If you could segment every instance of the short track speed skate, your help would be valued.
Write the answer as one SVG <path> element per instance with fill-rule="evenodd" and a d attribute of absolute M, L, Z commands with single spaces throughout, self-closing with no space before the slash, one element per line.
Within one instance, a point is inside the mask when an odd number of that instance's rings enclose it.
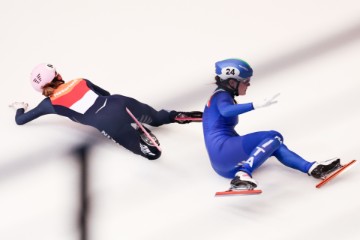
<path fill-rule="evenodd" d="M 156 141 L 157 140 L 153 138 L 149 133 L 136 118 L 128 108 L 126 108 L 126 109 L 127 112 L 130 116 L 135 122 L 138 126 L 151 142 L 153 145 L 154 146 L 161 152 L 162 151 L 159 145 Z"/>
<path fill-rule="evenodd" d="M 231 180 L 230 185 L 230 189 L 226 191 L 221 192 L 217 192 L 216 191 L 215 196 L 227 196 L 246 195 L 251 195 L 258 194 L 262 193 L 262 191 L 258 189 L 256 189 L 258 184 L 257 183 L 249 174 L 243 171 L 240 171 L 235 174 L 235 177 Z"/>
<path fill-rule="evenodd" d="M 224 196 L 241 196 L 254 195 L 261 194 L 262 192 L 262 190 L 258 189 L 240 190 L 235 190 L 229 189 L 229 190 L 215 193 L 215 197 Z"/>
<path fill-rule="evenodd" d="M 332 180 L 346 169 L 352 165 L 357 161 L 355 160 L 353 160 L 345 164 L 340 164 L 338 168 L 336 170 L 321 178 L 322 179 L 316 186 L 316 188 L 320 188 L 321 187 L 327 183 Z"/>
<path fill-rule="evenodd" d="M 174 118 L 175 122 L 182 124 L 184 124 L 192 122 L 202 122 L 202 117 L 203 113 L 199 111 L 194 111 L 190 112 L 179 112 L 177 116 Z"/>
<path fill-rule="evenodd" d="M 216 192 L 215 195 L 215 197 L 224 196 L 241 196 L 252 195 L 261 194 L 262 192 L 263 191 L 259 189 L 255 189 L 252 185 L 248 184 L 246 185 L 239 186 L 235 188 L 234 187 L 230 187 L 230 189 L 225 191 Z"/>

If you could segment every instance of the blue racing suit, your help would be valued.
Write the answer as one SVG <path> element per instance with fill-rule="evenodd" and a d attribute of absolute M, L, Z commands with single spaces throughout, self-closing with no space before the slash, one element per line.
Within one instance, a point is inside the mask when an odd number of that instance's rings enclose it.
<path fill-rule="evenodd" d="M 241 136 L 234 129 L 238 122 L 238 115 L 254 110 L 253 103 L 237 104 L 232 94 L 218 87 L 213 94 L 205 107 L 203 114 L 203 133 L 206 147 L 213 169 L 220 175 L 227 178 L 233 178 L 238 171 L 243 171 L 252 176 L 252 172 L 261 165 L 271 156 L 275 156 L 280 162 L 287 166 L 298 170 L 302 172 L 307 173 L 313 163 L 305 160 L 301 157 L 287 148 L 283 141 L 283 136 L 276 131 L 261 131 L 248 134 Z"/>

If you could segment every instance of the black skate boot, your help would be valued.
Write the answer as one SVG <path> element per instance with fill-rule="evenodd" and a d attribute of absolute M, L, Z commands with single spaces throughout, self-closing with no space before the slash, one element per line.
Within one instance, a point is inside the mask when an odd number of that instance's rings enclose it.
<path fill-rule="evenodd" d="M 150 160 L 154 160 L 160 157 L 161 156 L 161 152 L 154 144 L 144 132 L 141 128 L 136 129 L 139 131 L 140 135 L 140 148 L 143 153 L 144 153 L 145 157 L 149 159 Z M 159 147 L 161 145 L 156 137 L 150 130 L 143 126 L 144 128 L 149 134 L 156 143 Z"/>
<path fill-rule="evenodd" d="M 202 117 L 203 113 L 199 111 L 194 111 L 190 112 L 177 112 L 177 113 L 174 118 L 174 122 L 176 122 L 180 124 L 185 124 L 193 122 L 200 122 L 202 121 Z"/>
<path fill-rule="evenodd" d="M 139 131 L 141 139 L 145 142 L 143 143 L 145 143 L 150 146 L 156 146 L 153 143 L 143 131 L 141 128 L 136 129 Z M 149 134 L 156 143 L 159 147 L 160 145 L 160 144 L 157 138 L 156 137 L 149 129 L 142 125 L 143 127 Z"/>
<path fill-rule="evenodd" d="M 313 176 L 315 178 L 324 178 L 331 173 L 341 167 L 340 160 L 339 158 L 333 158 L 319 163 L 317 162 L 314 163 L 309 170 L 308 174 L 311 176 Z"/>
<path fill-rule="evenodd" d="M 236 173 L 235 177 L 230 183 L 231 187 L 229 188 L 232 190 L 242 190 L 253 189 L 257 187 L 257 183 L 251 176 L 244 172 L 240 171 Z"/>

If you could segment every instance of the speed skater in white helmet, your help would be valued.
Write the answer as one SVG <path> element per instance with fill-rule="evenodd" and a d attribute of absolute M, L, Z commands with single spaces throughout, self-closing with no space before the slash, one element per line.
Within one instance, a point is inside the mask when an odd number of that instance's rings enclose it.
<path fill-rule="evenodd" d="M 38 65 L 32 70 L 30 78 L 32 87 L 46 97 L 33 109 L 26 111 L 29 105 L 21 101 L 13 103 L 9 106 L 16 109 L 16 113 L 15 120 L 18 125 L 23 125 L 41 116 L 49 114 L 55 114 L 60 115 L 80 124 L 91 126 L 99 130 L 103 135 L 136 154 L 140 155 L 151 160 L 159 158 L 161 154 L 161 150 L 150 140 L 146 138 L 150 137 L 144 132 L 142 128 L 136 125 L 126 110 L 129 109 L 141 125 L 146 124 L 150 126 L 157 127 L 162 125 L 176 122 L 182 124 L 201 120 L 202 112 L 198 111 L 186 112 L 181 112 L 173 110 L 156 110 L 152 107 L 133 98 L 117 94 L 112 94 L 84 78 L 79 78 L 65 82 L 54 66 L 48 63 L 43 63 Z M 149 129 L 146 130 L 159 146 L 159 142 Z"/>
<path fill-rule="evenodd" d="M 60 74 L 57 73 L 56 69 L 52 64 L 46 63 L 42 63 L 33 68 L 33 69 L 30 76 L 30 82 L 32 86 L 36 91 L 43 92 L 43 88 L 47 85 L 51 83 L 56 81 L 56 80 L 61 82 L 64 83 Z"/>

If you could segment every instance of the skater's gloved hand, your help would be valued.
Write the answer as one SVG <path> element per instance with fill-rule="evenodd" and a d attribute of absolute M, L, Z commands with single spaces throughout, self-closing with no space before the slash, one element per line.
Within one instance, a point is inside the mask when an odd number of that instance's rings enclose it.
<path fill-rule="evenodd" d="M 253 105 L 254 109 L 262 108 L 263 107 L 267 107 L 278 102 L 279 101 L 275 100 L 280 94 L 281 93 L 278 93 L 276 94 L 272 97 L 268 99 L 264 99 L 263 101 L 255 102 L 253 102 Z"/>
<path fill-rule="evenodd" d="M 13 102 L 13 103 L 9 105 L 9 107 L 14 109 L 15 110 L 20 109 L 22 108 L 26 111 L 28 107 L 28 103 L 24 102 Z"/>

